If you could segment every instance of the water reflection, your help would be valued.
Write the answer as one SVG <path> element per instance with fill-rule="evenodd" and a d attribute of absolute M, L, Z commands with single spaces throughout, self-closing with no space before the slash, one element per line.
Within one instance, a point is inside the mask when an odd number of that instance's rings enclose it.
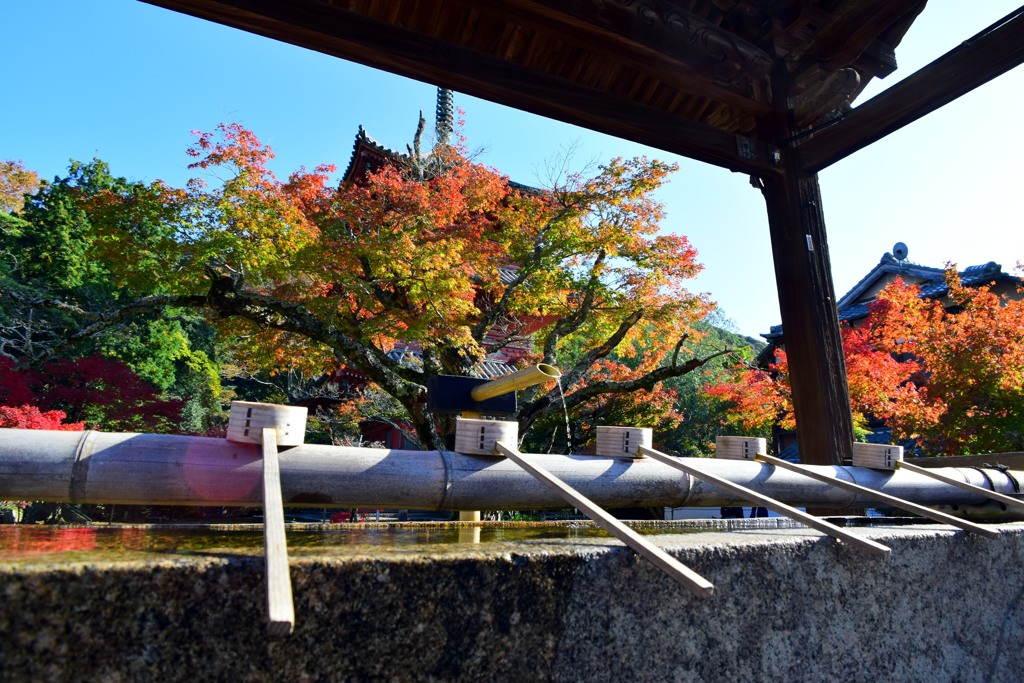
<path fill-rule="evenodd" d="M 136 560 L 151 556 L 229 554 L 258 556 L 262 554 L 263 534 L 260 525 L 214 526 L 78 526 L 0 525 L 0 556 L 4 562 L 103 561 Z M 427 552 L 433 554 L 444 551 L 447 546 L 509 542 L 552 541 L 607 537 L 606 533 L 588 524 L 555 525 L 550 523 L 504 524 L 483 523 L 478 525 L 452 524 L 402 524 L 289 525 L 287 536 L 290 555 L 295 558 L 342 554 L 351 555 L 387 548 L 394 551 Z"/>
<path fill-rule="evenodd" d="M 610 534 L 585 521 L 564 522 L 398 523 L 318 524 L 290 524 L 287 530 L 289 555 L 294 560 L 336 557 L 372 557 L 384 553 L 413 556 L 439 556 L 474 548 L 507 552 L 530 545 L 573 545 L 614 542 Z M 0 525 L 0 564 L 19 564 L 136 561 L 155 558 L 168 559 L 196 556 L 263 556 L 263 531 L 259 524 L 238 525 L 105 525 L 83 526 Z M 630 523 L 639 533 L 647 535 L 678 535 L 747 527 L 755 522 L 757 528 L 793 526 L 788 520 L 769 519 L 765 520 L 687 520 L 683 522 L 646 522 Z"/>

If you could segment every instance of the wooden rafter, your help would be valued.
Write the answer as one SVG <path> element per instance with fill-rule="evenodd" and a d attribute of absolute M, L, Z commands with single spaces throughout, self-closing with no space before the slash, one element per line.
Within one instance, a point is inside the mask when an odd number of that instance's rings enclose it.
<path fill-rule="evenodd" d="M 925 5 L 926 0 L 846 0 L 831 14 L 810 40 L 787 55 L 786 60 L 795 71 L 803 71 L 814 65 L 823 65 L 830 70 L 841 69 L 854 63 L 875 41 L 884 31 L 908 14 L 917 15 Z"/>
<path fill-rule="evenodd" d="M 490 0 L 488 11 L 518 25 L 528 27 L 557 39 L 576 43 L 591 51 L 656 77 L 663 82 L 690 94 L 707 97 L 758 114 L 766 114 L 770 109 L 768 86 L 773 59 L 762 49 L 671 3 L 653 0 L 643 6 L 623 0 L 573 0 L 557 3 L 534 0 Z M 450 0 L 471 8 L 479 5 L 479 0 Z"/>

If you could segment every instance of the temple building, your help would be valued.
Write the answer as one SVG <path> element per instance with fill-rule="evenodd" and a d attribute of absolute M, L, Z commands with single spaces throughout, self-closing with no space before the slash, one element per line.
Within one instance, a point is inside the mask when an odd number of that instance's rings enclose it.
<path fill-rule="evenodd" d="M 868 315 L 868 305 L 875 301 L 879 292 L 898 278 L 908 285 L 920 286 L 920 297 L 932 299 L 945 299 L 949 289 L 945 280 L 945 268 L 924 266 L 907 261 L 905 255 L 899 248 L 907 249 L 901 243 L 893 251 L 905 257 L 901 259 L 888 252 L 884 253 L 879 262 L 852 288 L 838 300 L 837 306 L 839 322 L 855 325 Z M 985 264 L 970 266 L 958 272 L 964 286 L 974 287 L 990 285 L 993 293 L 1016 298 L 1021 279 L 1003 271 L 1001 265 L 991 261 Z M 763 336 L 769 345 L 761 354 L 769 360 L 775 348 L 782 345 L 783 335 L 782 325 L 775 325 Z"/>

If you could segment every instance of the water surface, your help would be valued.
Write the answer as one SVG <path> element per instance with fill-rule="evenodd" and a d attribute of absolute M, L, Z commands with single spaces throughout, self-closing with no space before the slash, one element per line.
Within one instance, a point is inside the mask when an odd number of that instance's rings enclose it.
<path fill-rule="evenodd" d="M 0 525 L 0 564 L 66 563 L 103 561 L 110 562 L 197 556 L 263 556 L 263 530 L 259 524 L 225 525 L 19 525 Z M 471 546 L 490 546 L 500 550 L 505 544 L 511 550 L 539 545 L 577 544 L 600 541 L 603 546 L 612 536 L 587 521 L 569 522 L 428 523 L 290 524 L 287 530 L 288 549 L 291 558 L 307 558 L 373 555 L 383 552 L 432 556 L 464 551 Z M 643 534 L 689 534 L 709 530 L 707 525 L 681 524 L 677 522 L 632 523 Z"/>

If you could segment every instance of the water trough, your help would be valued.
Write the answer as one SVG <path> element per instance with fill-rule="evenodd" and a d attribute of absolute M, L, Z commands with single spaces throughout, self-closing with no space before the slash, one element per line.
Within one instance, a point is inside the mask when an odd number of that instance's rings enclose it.
<path fill-rule="evenodd" d="M 598 456 L 522 454 L 517 450 L 515 424 L 484 420 L 478 411 L 460 422 L 455 452 L 345 448 L 304 444 L 296 408 L 236 403 L 226 439 L 159 435 L 0 430 L 0 499 L 126 504 L 264 506 L 262 561 L 246 547 L 165 548 L 158 553 L 74 554 L 76 544 L 116 530 L 67 530 L 72 541 L 37 553 L 43 529 L 0 530 L 0 577 L 5 591 L 0 626 L 18 637 L 0 646 L 3 673 L 11 680 L 184 680 L 204 676 L 265 680 L 697 680 L 868 680 L 867 672 L 894 671 L 900 680 L 1004 680 L 1021 666 L 1022 606 L 1020 549 L 1024 523 L 982 525 L 936 511 L 934 507 L 1020 509 L 1019 472 L 957 468 L 925 471 L 901 466 L 902 451 L 863 445 L 858 467 L 795 466 L 764 455 L 763 441 L 739 438 L 719 450 L 727 459 L 675 458 L 652 448 L 649 430 L 613 427 L 599 429 Z M 305 549 L 309 531 L 286 530 L 282 507 L 501 510 L 560 508 L 569 503 L 595 522 L 573 527 L 567 537 L 493 538 L 482 522 L 456 524 L 459 544 L 340 544 L 341 549 L 289 557 L 286 540 Z M 729 534 L 675 523 L 644 534 L 614 518 L 605 507 L 738 506 L 755 502 L 796 520 L 744 520 Z M 792 507 L 867 505 L 879 500 L 944 524 L 893 525 L 847 530 Z M 959 636 L 938 648 L 920 648 L 916 636 L 950 628 Z M 965 638 L 961 631 L 972 612 L 988 629 Z M 104 629 L 116 635 L 119 650 L 91 636 Z M 513 390 L 551 374 L 533 370 L 531 379 L 504 383 Z M 602 528 L 650 563 L 600 533 Z"/>

